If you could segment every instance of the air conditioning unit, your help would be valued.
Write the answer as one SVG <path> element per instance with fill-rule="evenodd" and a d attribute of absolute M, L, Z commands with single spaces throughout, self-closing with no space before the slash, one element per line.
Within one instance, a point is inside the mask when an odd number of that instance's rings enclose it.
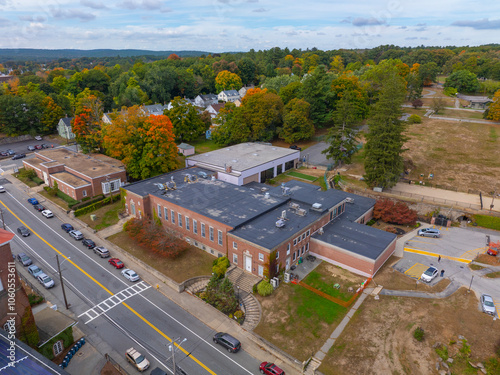
<path fill-rule="evenodd" d="M 354 199 L 350 197 L 347 197 L 346 200 L 347 203 L 354 203 Z"/>
<path fill-rule="evenodd" d="M 291 202 L 289 206 L 290 206 L 291 209 L 295 209 L 296 210 L 300 208 L 300 205 L 297 203 Z"/>
<path fill-rule="evenodd" d="M 284 282 L 288 283 L 289 281 L 290 283 L 290 273 L 286 272 L 284 274 Z"/>
<path fill-rule="evenodd" d="M 274 278 L 270 280 L 270 282 L 274 289 L 276 289 L 278 287 L 278 283 L 276 279 L 277 278 Z"/>
<path fill-rule="evenodd" d="M 276 227 L 281 228 L 285 226 L 285 220 L 281 219 L 279 219 L 276 223 Z"/>
<path fill-rule="evenodd" d="M 307 214 L 307 210 L 303 209 L 298 209 L 296 212 L 297 215 L 301 216 L 305 216 Z"/>
<path fill-rule="evenodd" d="M 276 286 L 279 286 L 280 282 L 279 278 L 278 277 L 274 277 L 273 280 L 275 280 L 276 284 Z"/>
<path fill-rule="evenodd" d="M 314 203 L 312 206 L 313 209 L 318 210 L 322 208 L 322 204 L 320 203 Z"/>

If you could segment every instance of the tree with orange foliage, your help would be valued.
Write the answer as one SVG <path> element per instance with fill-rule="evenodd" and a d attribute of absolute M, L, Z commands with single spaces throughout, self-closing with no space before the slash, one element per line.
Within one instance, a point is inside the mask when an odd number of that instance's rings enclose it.
<path fill-rule="evenodd" d="M 101 134 L 101 120 L 103 113 L 103 107 L 100 99 L 93 95 L 88 95 L 90 96 L 80 98 L 77 102 L 75 116 L 72 122 L 72 131 L 75 135 L 76 142 L 81 146 L 83 152 L 86 153 L 96 150 L 101 150 L 102 141 Z"/>
<path fill-rule="evenodd" d="M 167 59 L 168 60 L 181 60 L 181 59 L 177 54 L 173 53 L 169 55 Z"/>
<path fill-rule="evenodd" d="M 492 103 L 490 103 L 488 108 L 486 112 L 485 113 L 485 118 L 495 121 L 500 121 L 500 90 L 499 90 L 495 92 Z"/>

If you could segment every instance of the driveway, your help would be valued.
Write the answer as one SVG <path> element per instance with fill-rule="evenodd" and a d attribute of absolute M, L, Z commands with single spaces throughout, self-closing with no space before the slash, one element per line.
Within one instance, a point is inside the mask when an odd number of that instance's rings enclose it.
<path fill-rule="evenodd" d="M 325 167 L 325 168 L 329 165 L 333 163 L 333 161 L 326 158 L 327 155 L 320 153 L 328 147 L 326 142 L 320 142 L 302 151 L 301 152 L 301 162 L 305 162 L 308 166 Z"/>

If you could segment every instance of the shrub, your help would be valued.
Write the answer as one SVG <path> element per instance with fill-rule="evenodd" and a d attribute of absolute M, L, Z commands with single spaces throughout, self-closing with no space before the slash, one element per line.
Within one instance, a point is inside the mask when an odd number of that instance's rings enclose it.
<path fill-rule="evenodd" d="M 44 180 L 36 176 L 32 178 L 32 181 L 36 183 L 38 185 L 40 185 L 44 183 Z"/>
<path fill-rule="evenodd" d="M 377 222 L 377 220 L 372 218 L 371 220 L 366 223 L 367 224 L 365 225 L 372 226 Z"/>
<path fill-rule="evenodd" d="M 452 87 L 446 87 L 443 92 L 446 95 L 451 97 L 455 97 L 457 93 L 457 89 L 456 89 Z"/>
<path fill-rule="evenodd" d="M 435 348 L 435 353 L 445 361 L 447 360 L 449 356 L 448 351 L 448 347 L 447 349 L 446 345 L 440 345 Z"/>
<path fill-rule="evenodd" d="M 92 198 L 88 197 L 83 198 L 82 201 L 70 206 L 73 210 L 76 210 L 93 204 L 104 199 L 105 198 L 102 194 Z"/>
<path fill-rule="evenodd" d="M 44 301 L 44 297 L 36 295 L 32 293 L 28 295 L 28 299 L 29 299 L 30 306 L 33 306 L 38 304 Z"/>
<path fill-rule="evenodd" d="M 234 317 L 237 319 L 241 319 L 243 316 L 243 312 L 241 310 L 237 310 L 234 314 Z"/>
<path fill-rule="evenodd" d="M 418 341 L 421 342 L 424 340 L 425 334 L 424 330 L 420 327 L 417 327 L 413 333 L 414 338 Z"/>
<path fill-rule="evenodd" d="M 258 284 L 254 284 L 252 288 L 252 291 L 254 294 L 258 292 Z"/>
<path fill-rule="evenodd" d="M 272 294 L 273 290 L 273 286 L 266 280 L 264 280 L 260 282 L 257 287 L 258 294 L 264 297 Z"/>
<path fill-rule="evenodd" d="M 61 191 L 57 189 L 55 195 L 64 200 L 68 205 L 70 207 L 79 202 Z"/>
<path fill-rule="evenodd" d="M 224 256 L 216 259 L 213 261 L 213 265 L 212 270 L 213 274 L 217 276 L 217 278 L 223 278 L 225 274 L 230 265 L 228 258 Z"/>
<path fill-rule="evenodd" d="M 222 279 L 217 278 L 215 274 L 210 280 L 205 291 L 206 297 L 205 301 L 216 308 L 222 312 L 226 314 L 233 314 L 237 310 L 239 306 L 237 298 L 234 289 L 233 285 L 227 277 Z"/>
<path fill-rule="evenodd" d="M 411 105 L 416 109 L 423 106 L 423 101 L 420 99 L 416 99 L 411 102 Z"/>
<path fill-rule="evenodd" d="M 26 179 L 34 179 L 32 178 L 37 177 L 36 172 L 32 169 L 20 168 L 18 173 L 18 177 Z"/>
<path fill-rule="evenodd" d="M 462 356 L 466 358 L 470 357 L 471 351 L 470 345 L 468 343 L 467 345 L 467 340 L 463 339 L 462 342 L 462 346 L 459 351 L 460 351 L 461 355 Z"/>
<path fill-rule="evenodd" d="M 377 201 L 374 207 L 373 216 L 376 219 L 380 219 L 388 223 L 402 225 L 415 225 L 417 220 L 417 214 L 415 210 L 411 210 L 405 203 L 401 202 L 395 203 L 389 199 L 383 199 Z"/>
<path fill-rule="evenodd" d="M 86 202 L 84 203 L 89 203 L 80 208 L 76 210 L 75 211 L 75 216 L 80 216 L 94 211 L 104 206 L 112 203 L 110 197 L 108 197 L 95 202 L 95 201 L 90 202 L 90 203 Z M 113 197 L 113 201 L 118 200 Z M 76 205 L 72 206 L 75 207 Z"/>
<path fill-rule="evenodd" d="M 418 124 L 422 123 L 422 120 L 420 116 L 414 114 L 409 117 L 407 121 L 411 124 Z"/>

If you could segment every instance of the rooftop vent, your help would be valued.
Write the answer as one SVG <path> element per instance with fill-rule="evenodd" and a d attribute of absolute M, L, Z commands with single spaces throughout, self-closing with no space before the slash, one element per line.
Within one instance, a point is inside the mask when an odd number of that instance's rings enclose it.
<path fill-rule="evenodd" d="M 286 214 L 286 210 L 283 210 L 281 215 L 281 219 L 286 219 L 287 215 Z"/>
<path fill-rule="evenodd" d="M 297 209 L 296 212 L 297 215 L 301 216 L 305 216 L 307 214 L 307 210 L 303 209 Z"/>
<path fill-rule="evenodd" d="M 348 203 L 354 203 L 354 198 L 348 197 L 346 199 L 347 204 Z"/>
<path fill-rule="evenodd" d="M 281 228 L 285 226 L 285 220 L 281 219 L 278 219 L 280 220 L 276 221 L 276 227 Z"/>
<path fill-rule="evenodd" d="M 324 235 L 324 230 L 322 226 L 318 231 L 318 234 L 322 235 L 323 233 Z"/>
<path fill-rule="evenodd" d="M 258 153 L 253 153 L 254 156 L 258 156 Z"/>
<path fill-rule="evenodd" d="M 215 181 L 216 179 L 215 175 L 212 175 L 211 177 L 211 181 Z"/>
<path fill-rule="evenodd" d="M 198 177 L 199 176 L 204 179 L 206 179 L 208 177 L 207 173 L 203 172 L 204 171 L 199 171 L 198 173 Z"/>
<path fill-rule="evenodd" d="M 159 190 L 164 190 L 165 188 L 163 184 L 159 183 L 154 183 L 155 187 L 156 185 Z"/>
<path fill-rule="evenodd" d="M 316 210 L 320 210 L 322 208 L 322 204 L 320 203 L 314 203 L 312 206 L 312 208 Z"/>
<path fill-rule="evenodd" d="M 265 192 L 269 190 L 270 189 L 266 187 L 262 187 L 261 190 L 261 192 Z"/>
<path fill-rule="evenodd" d="M 289 206 L 291 207 L 289 208 L 296 210 L 300 208 L 300 205 L 298 203 L 292 202 L 291 202 Z"/>
<path fill-rule="evenodd" d="M 270 193 L 268 192 L 265 193 L 265 198 L 268 199 L 270 198 Z"/>

